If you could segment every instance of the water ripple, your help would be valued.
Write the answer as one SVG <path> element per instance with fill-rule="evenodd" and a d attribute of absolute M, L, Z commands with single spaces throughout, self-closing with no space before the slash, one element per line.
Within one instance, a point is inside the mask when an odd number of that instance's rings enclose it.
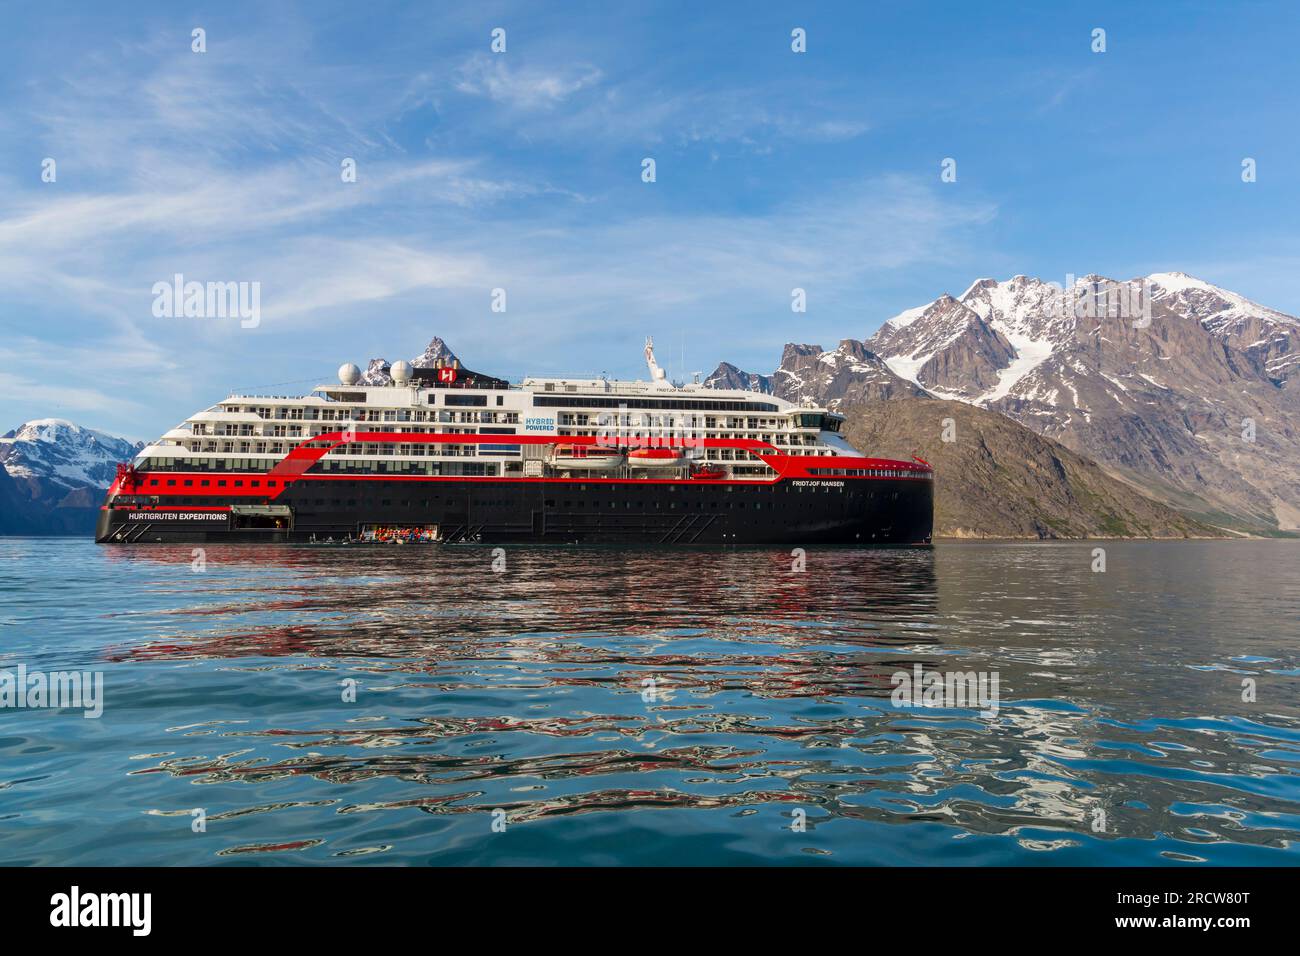
<path fill-rule="evenodd" d="M 948 544 L 932 550 L 809 550 L 803 574 L 785 552 L 510 548 L 505 573 L 492 572 L 490 550 L 473 548 L 208 548 L 206 573 L 192 573 L 190 548 L 111 549 L 75 542 L 14 539 L 0 543 L 0 594 L 24 594 L 7 613 L 0 665 L 104 670 L 104 717 L 0 709 L 0 861 L 112 863 L 680 863 L 1198 863 L 1293 862 L 1300 825 L 1300 567 L 1294 542 L 1108 544 L 1108 573 L 1093 575 L 1088 545 Z M 996 671 L 1001 693 L 996 715 L 969 706 L 894 707 L 893 674 Z"/>

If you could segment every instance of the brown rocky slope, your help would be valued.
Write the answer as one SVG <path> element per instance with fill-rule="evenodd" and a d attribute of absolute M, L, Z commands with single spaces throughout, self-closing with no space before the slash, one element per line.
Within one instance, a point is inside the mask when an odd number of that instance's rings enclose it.
<path fill-rule="evenodd" d="M 1078 538 L 1138 537 L 1157 538 L 1216 537 L 1225 533 L 1202 524 L 1144 495 L 1106 472 L 1095 463 L 993 411 L 962 403 L 926 398 L 897 399 L 843 407 L 846 438 L 866 455 L 906 459 L 915 454 L 935 467 L 935 537 Z M 943 441 L 946 425 L 953 442 Z"/>

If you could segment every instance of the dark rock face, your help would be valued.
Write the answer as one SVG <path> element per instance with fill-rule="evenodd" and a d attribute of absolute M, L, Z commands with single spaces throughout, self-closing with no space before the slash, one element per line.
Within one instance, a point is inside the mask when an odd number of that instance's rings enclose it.
<path fill-rule="evenodd" d="M 884 355 L 925 356 L 924 360 L 917 363 L 914 378 L 916 383 L 934 392 L 961 395 L 986 391 L 996 386 L 999 372 L 1009 366 L 1016 356 L 1015 350 L 1002 334 L 990 326 L 980 314 L 949 295 L 944 295 L 926 308 L 922 314 L 905 326 L 884 329 L 866 345 Z"/>

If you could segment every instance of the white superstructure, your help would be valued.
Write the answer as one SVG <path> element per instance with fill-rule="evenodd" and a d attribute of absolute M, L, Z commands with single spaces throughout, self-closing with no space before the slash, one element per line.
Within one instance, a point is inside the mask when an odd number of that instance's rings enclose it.
<path fill-rule="evenodd" d="M 353 441 L 332 448 L 319 464 L 322 470 L 367 473 L 525 477 L 537 474 L 546 446 L 512 442 L 510 436 L 590 436 L 622 446 L 676 446 L 697 439 L 746 439 L 765 443 L 785 454 L 804 456 L 858 455 L 837 433 L 844 418 L 822 407 L 804 406 L 752 391 L 711 389 L 697 383 L 674 385 L 655 362 L 652 343 L 647 339 L 646 356 L 651 381 L 530 377 L 515 385 L 465 370 L 455 362 L 423 370 L 402 362 L 392 368 L 392 385 L 359 385 L 359 369 L 350 363 L 341 366 L 338 384 L 321 385 L 302 396 L 235 394 L 185 420 L 142 451 L 135 463 L 140 470 L 267 472 L 300 445 L 316 436 L 349 432 L 394 435 L 393 441 Z M 691 458 L 724 466 L 730 478 L 769 480 L 776 474 L 766 462 L 742 448 L 693 448 Z M 501 435 L 501 443 L 402 441 L 401 434 Z M 653 471 L 630 461 L 624 465 L 630 474 Z"/>

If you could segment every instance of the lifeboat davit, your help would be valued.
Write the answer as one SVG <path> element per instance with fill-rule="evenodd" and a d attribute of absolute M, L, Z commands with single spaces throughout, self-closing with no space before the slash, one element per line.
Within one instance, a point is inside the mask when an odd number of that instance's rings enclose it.
<path fill-rule="evenodd" d="M 605 446 L 589 445 L 560 444 L 555 446 L 550 456 L 550 463 L 557 468 L 572 470 L 598 470 L 618 467 L 623 461 L 623 455 L 619 449 Z"/>
<path fill-rule="evenodd" d="M 674 467 L 682 465 L 685 461 L 685 456 L 681 449 L 661 448 L 637 448 L 631 450 L 628 455 L 628 461 L 630 466 L 643 468 Z"/>

